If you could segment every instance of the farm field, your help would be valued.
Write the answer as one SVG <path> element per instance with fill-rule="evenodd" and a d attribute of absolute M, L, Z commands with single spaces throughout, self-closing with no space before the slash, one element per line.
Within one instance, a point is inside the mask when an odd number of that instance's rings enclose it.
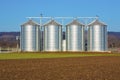
<path fill-rule="evenodd" d="M 120 75 L 119 77 L 120 71 L 120 58 L 119 54 L 105 54 L 102 56 L 99 54 L 87 54 L 83 56 L 83 54 L 82 54 L 77 57 L 76 57 L 78 54 L 74 57 L 74 56 L 72 57 L 71 53 L 69 57 L 67 53 L 65 56 L 66 57 L 59 57 L 59 55 L 57 54 L 50 54 L 49 53 L 49 57 L 42 58 L 38 57 L 33 59 L 34 58 L 24 58 L 20 59 L 20 57 L 16 59 L 15 58 L 13 59 L 8 58 L 6 59 L 1 59 L 0 62 L 0 80 L 120 80 Z M 55 55 L 55 57 L 51 56 L 50 55 Z M 8 55 L 7 53 L 6 55 Z M 48 55 L 47 53 L 46 55 Z M 61 55 L 63 55 L 62 53 Z M 88 56 L 89 55 L 91 56 Z"/>

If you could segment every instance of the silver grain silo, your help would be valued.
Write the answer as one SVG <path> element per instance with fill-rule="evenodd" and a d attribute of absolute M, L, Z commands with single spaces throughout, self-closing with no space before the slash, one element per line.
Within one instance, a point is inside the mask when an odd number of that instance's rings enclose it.
<path fill-rule="evenodd" d="M 44 51 L 61 51 L 62 43 L 62 25 L 58 23 L 54 20 L 50 20 L 49 22 L 44 25 Z"/>
<path fill-rule="evenodd" d="M 85 28 L 84 24 L 81 23 L 76 20 L 73 20 L 72 22 L 66 25 L 66 50 L 69 51 L 84 51 L 84 26 Z"/>
<path fill-rule="evenodd" d="M 39 51 L 40 49 L 40 39 L 39 32 L 40 34 L 39 28 L 39 24 L 33 21 L 34 20 L 29 20 L 29 21 L 21 25 L 21 36 L 20 34 L 21 38 L 21 46 L 20 44 L 21 48 L 21 51 L 34 51 L 32 52 L 36 51 Z"/>
<path fill-rule="evenodd" d="M 107 51 L 107 25 L 105 23 L 98 21 L 100 20 L 96 20 L 92 22 L 93 23 L 88 24 L 88 51 Z"/>

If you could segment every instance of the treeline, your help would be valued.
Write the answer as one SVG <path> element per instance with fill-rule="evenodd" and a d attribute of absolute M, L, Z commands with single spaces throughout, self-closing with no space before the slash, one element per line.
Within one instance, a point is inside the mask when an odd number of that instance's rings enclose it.
<path fill-rule="evenodd" d="M 19 36 L 20 36 L 20 32 L 0 32 L 0 37 L 6 35 Z"/>
<path fill-rule="evenodd" d="M 7 47 L 12 48 L 16 48 L 18 46 L 16 45 L 20 43 L 20 41 L 15 38 L 18 36 L 20 36 L 20 32 L 0 32 L 0 47 L 5 48 L 9 48 Z"/>
<path fill-rule="evenodd" d="M 119 48 L 120 46 L 120 32 L 108 32 L 108 47 L 111 48 Z"/>

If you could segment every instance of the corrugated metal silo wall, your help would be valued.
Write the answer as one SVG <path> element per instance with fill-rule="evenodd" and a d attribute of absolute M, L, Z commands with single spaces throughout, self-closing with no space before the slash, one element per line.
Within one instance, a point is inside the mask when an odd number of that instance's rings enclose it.
<path fill-rule="evenodd" d="M 62 41 L 62 28 L 60 26 L 50 25 L 49 26 L 45 26 L 44 29 L 44 51 L 61 51 Z"/>
<path fill-rule="evenodd" d="M 21 26 L 21 51 L 39 51 L 40 50 L 40 46 L 39 45 L 40 43 L 39 40 L 40 42 L 39 38 L 39 34 L 40 30 L 39 32 L 39 26 L 36 26 L 29 25 L 25 26 Z"/>
<path fill-rule="evenodd" d="M 88 51 L 107 51 L 107 27 L 105 26 L 95 25 L 93 26 L 89 26 L 88 31 Z"/>
<path fill-rule="evenodd" d="M 84 45 L 85 47 L 84 42 L 84 27 L 82 26 L 73 25 L 69 26 L 66 26 L 66 47 L 67 51 L 84 51 Z"/>

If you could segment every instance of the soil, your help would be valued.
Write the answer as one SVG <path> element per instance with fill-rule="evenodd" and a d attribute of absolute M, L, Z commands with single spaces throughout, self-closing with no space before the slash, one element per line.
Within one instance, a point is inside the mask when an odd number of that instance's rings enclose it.
<path fill-rule="evenodd" d="M 112 57 L 88 57 L 70 58 L 63 58 L 45 59 L 31 59 L 7 60 L 0 60 L 0 80 L 120 80 L 120 57 L 115 57 L 116 56 Z"/>

